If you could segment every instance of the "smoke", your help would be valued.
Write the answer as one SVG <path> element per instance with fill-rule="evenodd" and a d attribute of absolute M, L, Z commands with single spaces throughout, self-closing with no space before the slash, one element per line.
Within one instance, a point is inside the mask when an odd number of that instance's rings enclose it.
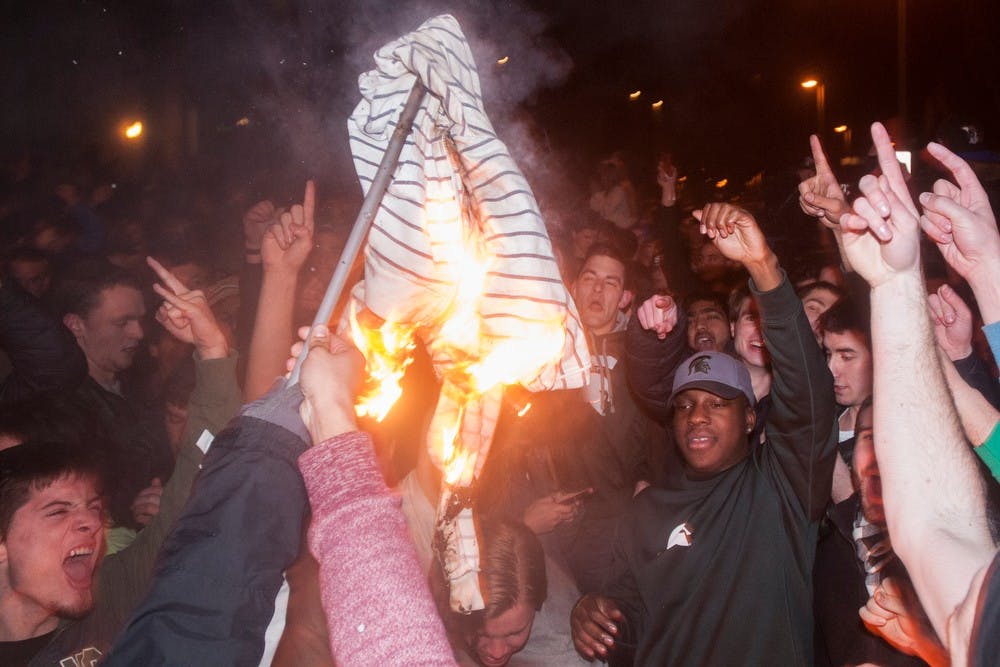
<path fill-rule="evenodd" d="M 238 36 L 229 59 L 255 59 L 260 77 L 250 98 L 255 121 L 274 129 L 274 137 L 283 145 L 289 161 L 287 170 L 297 175 L 318 177 L 329 193 L 361 200 L 348 149 L 346 120 L 360 98 L 356 78 L 374 67 L 373 54 L 378 48 L 413 30 L 429 18 L 447 12 L 456 16 L 469 42 L 477 62 L 488 115 L 537 192 L 565 191 L 565 184 L 557 181 L 565 160 L 554 153 L 530 115 L 523 112 L 539 92 L 563 84 L 573 68 L 570 58 L 546 33 L 549 23 L 546 17 L 521 2 L 468 2 L 457 8 L 444 1 L 428 0 L 403 4 L 393 0 L 320 2 L 313 0 L 272 4 L 242 0 L 234 5 Z"/>

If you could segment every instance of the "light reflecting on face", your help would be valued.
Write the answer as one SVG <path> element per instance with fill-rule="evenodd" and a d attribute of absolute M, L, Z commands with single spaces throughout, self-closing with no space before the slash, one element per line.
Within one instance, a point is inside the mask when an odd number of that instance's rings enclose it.
<path fill-rule="evenodd" d="M 101 291 L 101 302 L 83 320 L 82 334 L 78 339 L 87 357 L 89 364 L 108 374 L 116 374 L 129 368 L 144 336 L 141 320 L 145 313 L 142 294 L 130 286 L 116 285 Z"/>
<path fill-rule="evenodd" d="M 587 260 L 574 284 L 573 295 L 582 321 L 590 332 L 599 335 L 610 332 L 613 328 L 620 308 L 624 307 L 625 295 L 624 283 L 625 277 L 625 268 L 621 262 L 611 257 L 600 255 L 593 255 Z"/>
<path fill-rule="evenodd" d="M 488 667 L 500 667 L 507 664 L 512 656 L 523 649 L 530 636 L 535 610 L 524 602 L 519 602 L 508 610 L 493 618 L 485 620 L 482 627 L 471 642 L 477 659 L 481 665 Z"/>
<path fill-rule="evenodd" d="M 754 413 L 748 406 L 745 398 L 726 399 L 703 389 L 687 389 L 673 398 L 673 425 L 675 441 L 685 462 L 691 471 L 699 475 L 709 475 L 726 470 L 744 458 L 749 450 L 748 433 L 754 424 Z"/>
<path fill-rule="evenodd" d="M 20 614 L 41 620 L 58 617 L 81 617 L 93 608 L 92 590 L 94 573 L 103 556 L 104 544 L 104 518 L 103 505 L 92 478 L 88 476 L 69 475 L 58 479 L 43 489 L 31 491 L 28 501 L 14 513 L 5 539 L 0 545 L 0 562 L 5 562 L 10 599 L 15 600 Z"/>
<path fill-rule="evenodd" d="M 718 304 L 710 300 L 695 300 L 687 310 L 688 323 L 687 336 L 689 348 L 699 351 L 717 351 L 722 352 L 731 339 L 731 332 L 726 314 Z"/>
<path fill-rule="evenodd" d="M 860 333 L 852 330 L 848 330 L 840 333 L 826 332 L 823 336 L 823 346 L 827 356 L 828 365 L 834 380 L 834 388 L 837 404 L 844 406 L 858 406 L 871 395 L 873 379 L 872 358 L 866 341 Z"/>
<path fill-rule="evenodd" d="M 738 357 L 748 366 L 766 368 L 769 363 L 769 356 L 764 341 L 760 324 L 759 312 L 755 301 L 750 297 L 746 297 L 741 304 L 736 321 L 731 326 L 735 351 Z"/>

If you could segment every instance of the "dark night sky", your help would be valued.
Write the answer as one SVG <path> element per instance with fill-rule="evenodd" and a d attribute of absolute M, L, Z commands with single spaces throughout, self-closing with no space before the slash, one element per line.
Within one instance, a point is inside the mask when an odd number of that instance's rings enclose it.
<path fill-rule="evenodd" d="M 579 182 L 596 156 L 621 148 L 644 169 L 658 148 L 673 148 L 686 167 L 705 166 L 714 174 L 748 175 L 765 165 L 788 165 L 803 155 L 815 121 L 814 94 L 797 87 L 804 74 L 816 74 L 827 83 L 827 126 L 851 124 L 859 149 L 867 123 L 896 114 L 896 0 L 730 0 L 637 0 L 614 3 L 584 3 L 577 0 L 465 2 L 307 1 L 41 1 L 3 10 L 2 63 L 6 94 L 1 123 L 8 152 L 26 147 L 73 158 L 85 151 L 106 158 L 122 148 L 116 136 L 121 120 L 134 116 L 146 118 L 149 132 L 144 163 L 183 164 L 189 158 L 185 135 L 193 112 L 197 114 L 198 156 L 236 171 L 301 170 L 338 183 L 352 180 L 344 150 L 345 118 L 357 100 L 356 76 L 370 66 L 372 50 L 444 9 L 455 13 L 476 49 L 494 124 L 517 145 L 525 135 Z M 989 145 L 999 145 L 1000 77 L 996 76 L 1000 9 L 987 0 L 948 3 L 908 0 L 909 126 L 916 140 L 926 140 L 944 117 L 953 115 L 985 124 Z M 654 115 L 648 103 L 663 97 L 664 110 Z M 510 54 L 511 62 L 500 71 L 492 60 Z M 626 99 L 633 88 L 645 91 L 638 103 Z M 252 119 L 247 129 L 234 126 L 242 115 Z"/>

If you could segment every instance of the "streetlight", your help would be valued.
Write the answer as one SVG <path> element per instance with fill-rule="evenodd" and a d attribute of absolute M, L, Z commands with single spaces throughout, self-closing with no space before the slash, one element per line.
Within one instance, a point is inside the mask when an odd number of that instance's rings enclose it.
<path fill-rule="evenodd" d="M 800 82 L 801 87 L 808 90 L 812 89 L 816 89 L 817 130 L 817 134 L 822 141 L 825 125 L 825 83 L 816 79 L 811 78 Z"/>
<path fill-rule="evenodd" d="M 134 121 L 126 126 L 124 130 L 124 136 L 130 140 L 136 140 L 143 134 L 143 125 L 141 121 Z"/>
<path fill-rule="evenodd" d="M 849 153 L 851 148 L 852 140 L 852 132 L 850 127 L 846 125 L 840 125 L 833 128 L 834 133 L 843 134 L 845 153 Z"/>

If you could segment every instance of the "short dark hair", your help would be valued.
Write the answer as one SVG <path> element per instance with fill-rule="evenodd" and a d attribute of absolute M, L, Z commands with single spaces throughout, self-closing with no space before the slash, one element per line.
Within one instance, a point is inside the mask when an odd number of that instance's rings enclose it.
<path fill-rule="evenodd" d="M 118 286 L 123 286 L 142 291 L 142 284 L 134 274 L 103 260 L 83 260 L 60 281 L 55 290 L 55 306 L 57 316 L 61 317 L 71 313 L 86 318 L 100 303 L 101 293 L 106 289 Z"/>
<path fill-rule="evenodd" d="M 72 476 L 93 477 L 100 493 L 102 480 L 99 462 L 84 448 L 68 444 L 31 441 L 0 451 L 0 539 L 5 540 L 15 513 L 28 502 L 32 491 L 43 490 L 58 480 Z"/>
<path fill-rule="evenodd" d="M 741 284 L 732 290 L 728 297 L 728 315 L 731 323 L 736 322 L 739 317 L 741 307 L 745 299 L 749 298 L 753 298 L 747 285 Z"/>
<path fill-rule="evenodd" d="M 591 258 L 595 256 L 604 256 L 612 258 L 622 264 L 623 268 L 623 289 L 631 289 L 631 283 L 632 271 L 630 267 L 631 262 L 626 257 L 617 246 L 607 243 L 598 242 L 591 245 L 586 254 L 580 266 L 580 270 L 576 277 L 578 278 L 587 262 Z"/>
<path fill-rule="evenodd" d="M 803 285 L 796 290 L 797 296 L 801 299 L 805 299 L 813 290 L 822 289 L 830 292 L 836 296 L 838 300 L 845 296 L 845 291 L 835 284 L 827 281 L 816 280 Z"/>
<path fill-rule="evenodd" d="M 686 313 L 696 302 L 703 301 L 707 301 L 718 307 L 720 311 L 724 316 L 728 316 L 728 304 L 725 296 L 716 292 L 703 290 L 693 292 L 689 294 L 683 299 L 682 308 Z"/>
<path fill-rule="evenodd" d="M 861 335 L 864 339 L 869 350 L 871 349 L 870 314 L 866 307 L 853 298 L 847 297 L 840 299 L 829 309 L 821 315 L 818 321 L 818 326 L 821 334 L 832 333 L 838 334 L 852 331 Z"/>

